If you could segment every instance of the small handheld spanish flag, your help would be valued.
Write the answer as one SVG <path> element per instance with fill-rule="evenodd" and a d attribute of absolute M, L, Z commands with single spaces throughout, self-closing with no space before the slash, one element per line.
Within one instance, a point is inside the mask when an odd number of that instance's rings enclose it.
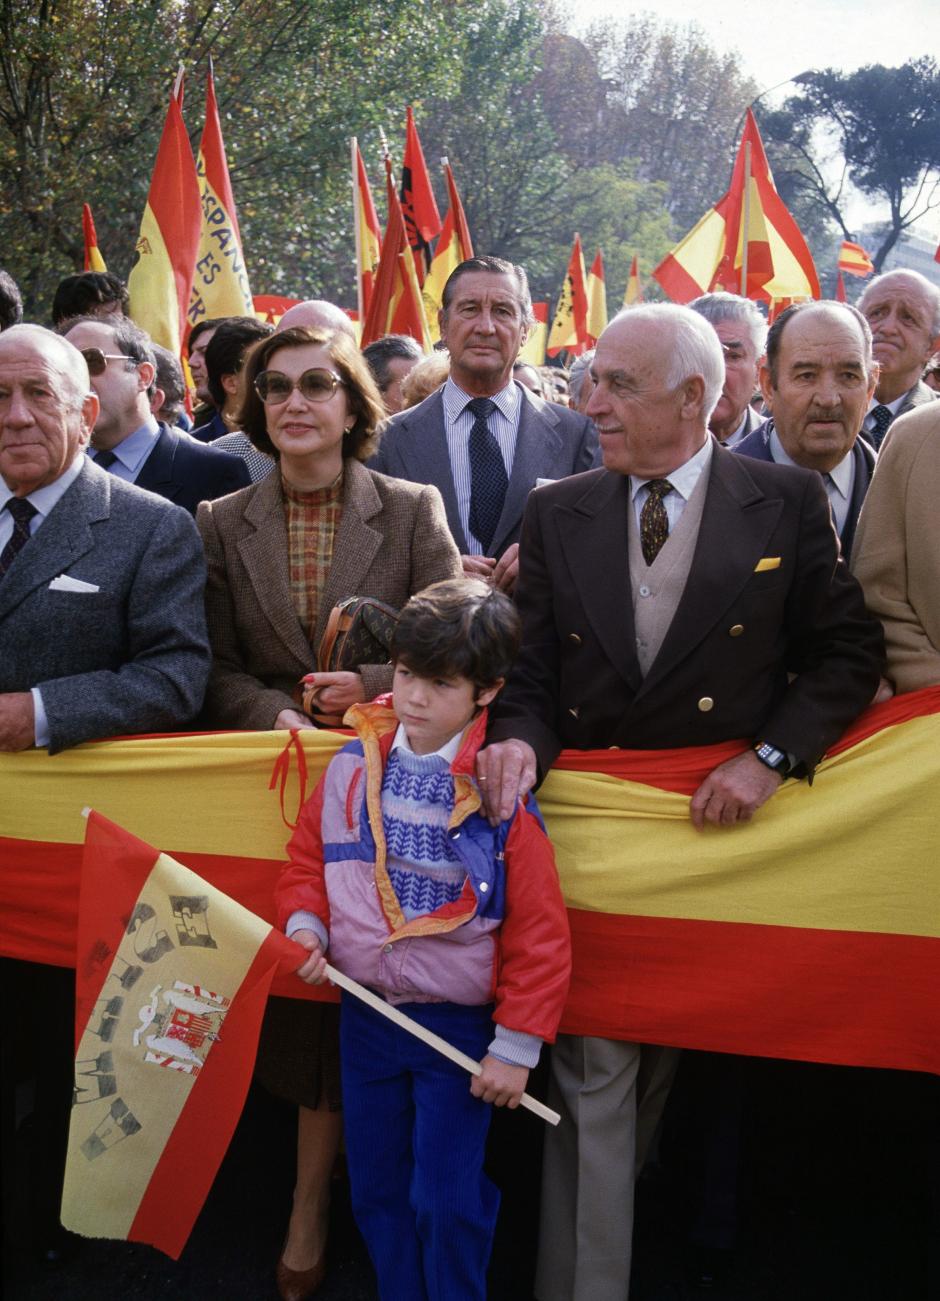
<path fill-rule="evenodd" d="M 856 276 L 865 277 L 874 273 L 875 269 L 868 253 L 862 246 L 847 240 L 842 242 L 838 258 L 837 266 L 839 270 Z"/>

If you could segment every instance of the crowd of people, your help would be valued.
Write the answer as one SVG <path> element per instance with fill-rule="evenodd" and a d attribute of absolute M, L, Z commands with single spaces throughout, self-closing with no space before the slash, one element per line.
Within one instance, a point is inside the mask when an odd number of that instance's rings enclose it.
<path fill-rule="evenodd" d="M 940 683 L 940 552 L 933 512 L 940 489 L 940 289 L 914 271 L 895 270 L 869 281 L 856 307 L 836 302 L 795 303 L 768 325 L 757 305 L 729 293 L 624 309 L 568 371 L 518 361 L 534 319 L 525 270 L 491 256 L 461 263 L 444 288 L 440 349 L 427 358 L 413 340 L 392 334 L 360 352 L 349 316 L 322 299 L 296 304 L 273 326 L 247 316 L 202 321 L 186 341 L 196 406 L 190 418 L 181 363 L 128 319 L 126 287 L 106 272 L 69 276 L 56 293 L 51 328 L 23 321 L 16 285 L 0 271 L 0 750 L 62 749 L 109 736 L 208 728 L 299 730 L 344 718 L 359 734 L 332 762 L 291 843 L 277 902 L 280 924 L 309 951 L 300 978 L 322 980 L 324 955 L 485 1063 L 478 1081 L 413 1051 L 359 1007 L 270 999 L 255 1070 L 267 1087 L 298 1108 L 297 1181 L 276 1283 L 286 1301 L 313 1296 L 324 1279 L 331 1175 L 344 1133 L 353 1205 L 385 1298 L 482 1299 L 499 1201 L 481 1165 L 491 1104 L 516 1106 L 543 1044 L 551 1044 L 549 1102 L 563 1118 L 545 1137 L 536 1290 L 539 1301 L 625 1301 L 630 1288 L 634 1187 L 656 1137 L 681 1055 L 674 1048 L 557 1033 L 571 961 L 564 908 L 533 793 L 562 750 L 671 749 L 750 738 L 751 745 L 710 772 L 690 799 L 690 820 L 733 837 L 788 780 L 811 781 L 823 755 L 870 703 Z M 35 1062 L 44 1117 L 36 1165 L 37 1225 L 54 1223 L 71 1090 L 69 1036 Z M 348 598 L 371 598 L 400 616 L 389 641 L 342 663 L 323 662 L 331 614 Z M 67 1025 L 69 977 L 3 959 L 11 990 L 30 988 L 30 1016 L 8 1033 L 28 1037 L 38 997 Z M 706 1125 L 739 1123 L 731 1058 L 713 1058 Z M 703 1247 L 733 1246 L 737 1189 L 720 1188 L 728 1222 Z"/>

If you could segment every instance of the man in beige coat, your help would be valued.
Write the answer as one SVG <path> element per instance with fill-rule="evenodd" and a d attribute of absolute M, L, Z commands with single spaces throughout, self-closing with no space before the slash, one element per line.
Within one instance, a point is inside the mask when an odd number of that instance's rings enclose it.
<path fill-rule="evenodd" d="M 884 624 L 887 650 L 887 676 L 899 694 L 940 683 L 940 553 L 937 506 L 940 495 L 940 403 L 930 402 L 898 418 L 884 444 L 860 518 L 851 566 L 863 587 L 868 607 Z"/>

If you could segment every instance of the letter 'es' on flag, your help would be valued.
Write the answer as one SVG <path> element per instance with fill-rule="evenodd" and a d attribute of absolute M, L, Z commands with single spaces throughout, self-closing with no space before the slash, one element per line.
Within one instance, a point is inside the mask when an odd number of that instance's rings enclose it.
<path fill-rule="evenodd" d="M 549 356 L 555 356 L 564 349 L 575 356 L 590 347 L 587 319 L 589 315 L 583 254 L 579 235 L 576 233 L 568 267 L 549 334 L 546 351 Z"/>
<path fill-rule="evenodd" d="M 94 812 L 89 817 L 84 848 L 77 953 L 75 1082 L 62 1206 L 62 1225 L 81 1235 L 145 1242 L 178 1259 L 199 1213 L 238 1120 L 251 1078 L 261 1020 L 271 982 L 276 973 L 297 970 L 299 951 L 286 937 L 191 871 Z"/>
<path fill-rule="evenodd" d="M 138 259 L 129 275 L 130 315 L 159 344 L 180 355 L 200 239 L 201 223 L 200 187 L 192 152 L 177 98 L 172 94 L 166 117 L 136 248 Z"/>
<path fill-rule="evenodd" d="M 473 257 L 473 247 L 463 207 L 449 162 L 445 157 L 442 161 L 448 192 L 449 205 L 435 252 L 423 289 L 423 298 L 431 341 L 436 344 L 440 337 L 438 314 L 443 302 L 443 289 L 450 275 L 461 262 Z"/>
<path fill-rule="evenodd" d="M 107 268 L 99 248 L 95 225 L 90 205 L 84 203 L 82 216 L 83 224 L 84 254 L 83 271 L 106 272 Z"/>
<path fill-rule="evenodd" d="M 839 271 L 858 276 L 865 277 L 874 274 L 875 268 L 870 256 L 865 249 L 856 243 L 847 240 L 842 242 L 838 256 L 837 267 Z"/>

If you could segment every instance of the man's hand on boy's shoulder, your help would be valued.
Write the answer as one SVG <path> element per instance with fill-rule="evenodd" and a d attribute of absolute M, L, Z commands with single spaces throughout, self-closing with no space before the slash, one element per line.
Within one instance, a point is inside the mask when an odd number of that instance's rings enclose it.
<path fill-rule="evenodd" d="M 297 970 L 296 974 L 308 984 L 323 984 L 327 979 L 326 968 L 327 962 L 316 933 L 308 929 L 301 929 L 294 932 L 290 937 L 293 941 L 309 951 L 310 955 Z"/>
<path fill-rule="evenodd" d="M 483 1057 L 481 1075 L 472 1077 L 471 1086 L 471 1093 L 476 1097 L 497 1106 L 507 1106 L 512 1109 L 518 1107 L 527 1084 L 529 1072 L 527 1068 L 507 1063 L 490 1055 Z"/>
<path fill-rule="evenodd" d="M 535 751 L 527 742 L 514 738 L 485 746 L 477 753 L 476 772 L 486 816 L 494 826 L 511 817 L 520 798 L 524 797 L 535 784 L 538 772 Z"/>

